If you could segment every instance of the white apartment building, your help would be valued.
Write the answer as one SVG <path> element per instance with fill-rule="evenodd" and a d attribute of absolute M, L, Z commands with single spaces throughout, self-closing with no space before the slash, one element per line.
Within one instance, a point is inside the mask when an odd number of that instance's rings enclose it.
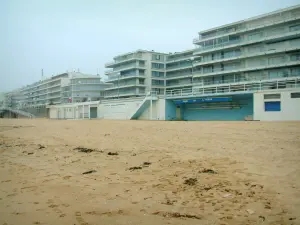
<path fill-rule="evenodd" d="M 104 97 L 104 89 L 111 86 L 111 84 L 102 82 L 100 76 L 85 74 L 78 72 L 66 72 L 34 83 L 13 91 L 5 93 L 5 98 L 3 106 L 28 112 L 33 114 L 46 116 L 46 105 L 54 105 L 58 104 L 78 102 L 97 101 Z"/>
<path fill-rule="evenodd" d="M 194 66 L 193 85 L 196 92 L 201 91 L 207 93 L 226 92 L 228 89 L 228 84 L 234 85 L 232 90 L 248 90 L 283 88 L 288 88 L 299 85 L 297 78 L 300 74 L 300 6 L 295 6 L 234 23 L 200 32 L 198 38 L 193 41 L 199 47 L 194 50 L 194 56 L 202 59 L 194 61 Z M 241 87 L 241 83 L 246 85 Z M 209 87 L 204 90 L 203 87 Z"/>
<path fill-rule="evenodd" d="M 105 98 L 109 99 L 112 98 L 117 98 L 145 96 L 148 92 L 153 91 L 157 92 L 158 94 L 163 95 L 165 88 L 165 60 L 166 54 L 152 51 L 138 50 L 137 51 L 124 54 L 114 57 L 114 61 L 105 64 L 105 68 L 111 68 L 104 73 L 108 76 L 107 82 L 112 83 L 112 87 L 105 89 Z"/>

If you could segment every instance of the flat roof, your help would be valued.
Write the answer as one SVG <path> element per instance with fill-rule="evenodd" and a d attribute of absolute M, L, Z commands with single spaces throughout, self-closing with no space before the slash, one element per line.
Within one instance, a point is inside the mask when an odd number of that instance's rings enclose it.
<path fill-rule="evenodd" d="M 198 32 L 198 34 L 202 34 L 213 31 L 219 29 L 228 27 L 242 23 L 251 21 L 272 15 L 279 13 L 286 12 L 284 11 L 289 11 L 295 9 L 300 8 L 300 4 L 297 4 L 297 5 L 285 8 L 280 9 L 272 12 L 259 15 L 260 16 L 251 17 L 247 19 L 231 23 L 224 25 L 209 29 Z"/>
<path fill-rule="evenodd" d="M 115 56 L 113 59 L 117 59 L 116 58 L 128 55 L 135 53 L 155 53 L 167 55 L 167 53 L 155 52 L 157 51 L 151 50 L 152 51 L 139 49 L 138 50 L 131 52 L 129 52 Z"/>
<path fill-rule="evenodd" d="M 170 53 L 166 56 L 182 55 L 181 54 L 189 53 L 193 53 L 194 49 L 190 49 L 182 51 L 178 52 Z"/>

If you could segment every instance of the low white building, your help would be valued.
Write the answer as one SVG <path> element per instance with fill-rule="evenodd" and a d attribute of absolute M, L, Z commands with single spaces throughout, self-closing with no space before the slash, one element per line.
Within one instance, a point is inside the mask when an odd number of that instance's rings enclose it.
<path fill-rule="evenodd" d="M 254 120 L 269 121 L 295 121 L 300 120 L 300 88 L 296 88 L 298 89 L 271 90 L 258 92 L 254 93 L 253 97 L 254 103 Z"/>

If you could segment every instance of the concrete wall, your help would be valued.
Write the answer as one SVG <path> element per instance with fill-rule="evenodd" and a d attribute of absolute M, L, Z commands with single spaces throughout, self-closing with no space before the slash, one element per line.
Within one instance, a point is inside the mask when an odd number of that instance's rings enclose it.
<path fill-rule="evenodd" d="M 85 102 L 83 103 L 76 103 L 60 105 L 53 105 L 48 107 L 49 109 L 49 118 L 52 119 L 89 119 L 90 117 L 90 107 L 98 107 L 98 102 Z"/>
<path fill-rule="evenodd" d="M 154 100 L 152 103 L 152 120 L 165 120 L 165 99 L 157 99 L 159 100 Z M 140 116 L 138 119 L 141 120 L 150 120 L 151 116 L 151 106 L 149 103 L 148 106 Z"/>
<path fill-rule="evenodd" d="M 130 119 L 130 117 L 135 111 L 139 106 L 142 103 L 143 99 L 139 98 L 140 99 L 136 99 L 129 101 L 124 100 L 112 101 L 108 101 L 104 103 L 99 104 L 98 111 L 98 116 L 99 118 L 108 119 Z"/>
<path fill-rule="evenodd" d="M 290 120 L 291 121 L 300 120 L 300 98 L 291 98 L 291 93 L 295 93 L 296 92 L 300 93 L 300 89 L 295 89 L 291 90 L 285 90 L 281 91 L 277 90 L 271 91 L 258 92 L 254 94 L 254 120 L 269 121 L 286 121 Z M 281 110 L 279 111 L 265 111 L 265 102 L 269 102 L 271 101 L 280 101 L 281 106 Z M 264 99 L 264 94 L 280 94 L 280 98 L 278 99 Z"/>

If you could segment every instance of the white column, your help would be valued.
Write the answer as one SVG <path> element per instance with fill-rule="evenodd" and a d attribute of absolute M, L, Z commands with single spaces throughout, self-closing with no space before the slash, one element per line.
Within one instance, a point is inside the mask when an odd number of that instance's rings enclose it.
<path fill-rule="evenodd" d="M 90 105 L 88 105 L 89 107 L 88 106 L 88 110 L 89 120 L 90 118 Z"/>
<path fill-rule="evenodd" d="M 84 105 L 82 105 L 82 119 L 84 119 Z"/>
<path fill-rule="evenodd" d="M 150 120 L 152 120 L 152 109 L 153 105 L 152 101 L 152 97 L 151 95 L 150 106 Z"/>

